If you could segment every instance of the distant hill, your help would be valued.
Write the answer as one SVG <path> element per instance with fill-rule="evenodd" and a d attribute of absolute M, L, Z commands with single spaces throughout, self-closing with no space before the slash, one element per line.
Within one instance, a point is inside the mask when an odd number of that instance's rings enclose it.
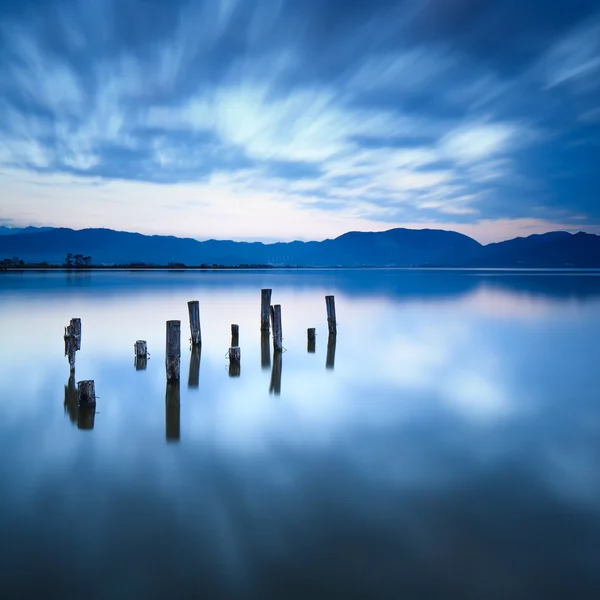
<path fill-rule="evenodd" d="M 46 231 L 54 228 L 49 227 L 35 228 L 37 227 L 15 228 L 11 228 L 4 226 L 0 226 L 0 235 L 13 235 L 19 233 L 37 233 L 41 231 Z"/>
<path fill-rule="evenodd" d="M 28 228 L 19 232 L 0 235 L 0 259 L 16 256 L 28 263 L 45 261 L 51 264 L 63 264 L 67 253 L 91 256 L 93 265 L 114 265 L 140 263 L 159 265 L 182 263 L 189 266 L 210 265 L 236 266 L 247 265 L 342 267 L 505 267 L 509 268 L 544 267 L 551 268 L 600 267 L 600 236 L 582 233 L 557 232 L 515 239 L 485 246 L 466 236 L 452 231 L 397 229 L 380 232 L 353 232 L 319 242 L 295 242 L 269 244 L 211 240 L 201 242 L 193 239 L 168 236 L 153 236 L 103 229 L 76 230 L 60 228 Z"/>

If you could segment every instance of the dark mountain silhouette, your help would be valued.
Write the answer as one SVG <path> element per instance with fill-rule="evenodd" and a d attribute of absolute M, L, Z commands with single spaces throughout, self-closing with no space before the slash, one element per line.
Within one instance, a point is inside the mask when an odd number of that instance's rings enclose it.
<path fill-rule="evenodd" d="M 19 233 L 37 233 L 41 231 L 50 230 L 54 228 L 48 227 L 44 227 L 40 228 L 36 227 L 16 228 L 12 228 L 4 226 L 0 226 L 0 235 L 13 235 Z"/>
<path fill-rule="evenodd" d="M 28 263 L 45 261 L 51 264 L 62 264 L 67 253 L 91 256 L 93 265 L 114 265 L 140 263 L 152 265 L 166 265 L 170 263 L 182 263 L 189 266 L 212 265 L 236 266 L 241 265 L 302 266 L 324 267 L 329 266 L 357 267 L 362 266 L 431 267 L 470 267 L 547 268 L 600 267 L 600 236 L 582 233 L 557 232 L 515 239 L 485 246 L 466 236 L 452 231 L 396 229 L 380 232 L 350 232 L 336 238 L 317 242 L 295 242 L 269 244 L 211 240 L 201 242 L 193 239 L 168 236 L 153 236 L 102 229 L 74 230 L 70 229 L 28 228 L 22 232 L 0 236 L 0 258 L 17 256 Z"/>

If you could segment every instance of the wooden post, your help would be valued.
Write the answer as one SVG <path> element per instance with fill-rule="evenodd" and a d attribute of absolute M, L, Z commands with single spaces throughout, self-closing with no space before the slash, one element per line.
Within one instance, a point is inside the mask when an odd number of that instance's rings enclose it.
<path fill-rule="evenodd" d="M 261 331 L 261 365 L 262 369 L 269 369 L 271 365 L 270 356 L 269 335 L 269 331 Z"/>
<path fill-rule="evenodd" d="M 269 322 L 271 301 L 272 289 L 261 289 L 261 332 L 270 332 Z"/>
<path fill-rule="evenodd" d="M 329 334 L 336 334 L 337 332 L 336 314 L 335 307 L 335 300 L 333 294 L 325 297 L 326 301 L 327 315 L 328 328 Z"/>
<path fill-rule="evenodd" d="M 191 341 L 192 346 L 201 346 L 200 314 L 199 313 L 199 301 L 189 301 L 188 304 L 189 319 L 190 323 Z"/>
<path fill-rule="evenodd" d="M 166 322 L 166 369 L 167 381 L 172 381 L 179 380 L 180 374 L 180 359 L 181 349 L 180 334 L 181 322 L 178 320 L 172 320 Z"/>
<path fill-rule="evenodd" d="M 316 345 L 316 329 L 314 328 L 308 328 L 307 331 L 307 352 L 310 353 L 315 353 Z"/>
<path fill-rule="evenodd" d="M 178 380 L 174 380 L 166 383 L 166 389 L 165 403 L 166 409 L 165 418 L 166 428 L 166 438 L 167 442 L 176 442 L 180 440 L 180 383 Z"/>
<path fill-rule="evenodd" d="M 279 396 L 281 392 L 282 361 L 282 352 L 278 351 L 273 351 L 273 366 L 271 376 L 271 380 L 269 392 Z"/>
<path fill-rule="evenodd" d="M 147 342 L 143 340 L 137 340 L 134 347 L 135 351 L 135 364 L 136 370 L 145 370 L 147 366 L 147 360 L 148 356 L 147 347 Z"/>
<path fill-rule="evenodd" d="M 92 407 L 96 405 L 95 385 L 93 380 L 86 380 L 77 382 L 78 392 L 78 401 L 79 407 Z"/>
<path fill-rule="evenodd" d="M 71 334 L 75 337 L 76 345 L 76 349 L 77 351 L 81 349 L 81 318 L 74 318 L 70 320 Z"/>
<path fill-rule="evenodd" d="M 74 376 L 75 370 L 75 363 L 77 346 L 77 342 L 72 330 L 72 326 L 70 325 L 65 328 L 64 340 L 65 346 L 65 356 L 68 356 L 69 363 L 71 376 Z"/>
<path fill-rule="evenodd" d="M 239 325 L 235 324 L 231 324 L 231 347 L 238 347 L 239 345 Z"/>
<path fill-rule="evenodd" d="M 326 360 L 326 369 L 334 369 L 335 358 L 336 344 L 336 335 L 331 333 L 328 337 L 327 353 Z"/>
<path fill-rule="evenodd" d="M 199 375 L 201 355 L 201 348 L 198 346 L 193 346 L 191 351 L 189 372 L 188 383 L 188 388 L 195 389 L 199 387 Z"/>
<path fill-rule="evenodd" d="M 229 377 L 239 377 L 241 373 L 241 350 L 239 346 L 229 348 Z"/>
<path fill-rule="evenodd" d="M 271 307 L 271 315 L 273 334 L 273 349 L 280 352 L 283 349 L 282 342 L 282 330 L 281 309 L 281 305 L 275 305 Z"/>

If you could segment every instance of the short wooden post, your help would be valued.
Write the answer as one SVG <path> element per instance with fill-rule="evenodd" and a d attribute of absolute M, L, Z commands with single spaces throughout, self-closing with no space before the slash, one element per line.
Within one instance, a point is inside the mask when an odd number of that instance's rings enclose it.
<path fill-rule="evenodd" d="M 235 324 L 231 324 L 231 347 L 235 347 L 239 346 L 239 325 Z"/>
<path fill-rule="evenodd" d="M 310 353 L 315 353 L 316 345 L 316 329 L 314 328 L 308 328 L 307 331 L 307 352 Z"/>
<path fill-rule="evenodd" d="M 199 311 L 199 301 L 188 301 L 188 307 L 189 317 L 191 337 L 191 342 L 192 346 L 201 346 L 200 314 Z"/>
<path fill-rule="evenodd" d="M 273 349 L 280 352 L 283 349 L 282 342 L 282 328 L 281 309 L 281 305 L 275 305 L 271 307 L 271 315 L 273 334 Z"/>
<path fill-rule="evenodd" d="M 269 322 L 271 301 L 272 289 L 261 289 L 261 331 L 265 332 L 269 332 L 270 330 Z"/>
<path fill-rule="evenodd" d="M 278 351 L 273 351 L 273 366 L 271 375 L 271 379 L 270 388 L 269 392 L 279 396 L 281 392 L 282 362 L 282 352 Z"/>
<path fill-rule="evenodd" d="M 167 381 L 172 381 L 179 380 L 180 374 L 180 365 L 181 343 L 180 339 L 181 327 L 181 322 L 178 320 L 172 320 L 166 322 L 166 369 Z"/>
<path fill-rule="evenodd" d="M 180 440 L 180 383 L 178 380 L 174 380 L 166 383 L 166 389 L 165 403 L 166 411 L 165 416 L 166 430 L 166 438 L 167 442 L 176 442 Z"/>
<path fill-rule="evenodd" d="M 145 370 L 147 366 L 148 353 L 147 348 L 147 342 L 143 340 L 137 340 L 134 346 L 135 356 L 135 360 L 134 362 L 136 370 Z"/>
<path fill-rule="evenodd" d="M 333 295 L 329 295 L 325 297 L 326 301 L 327 315 L 328 328 L 329 334 L 336 334 L 337 332 L 336 314 L 335 307 L 335 300 Z"/>
<path fill-rule="evenodd" d="M 96 405 L 95 385 L 93 380 L 86 380 L 77 382 L 78 392 L 78 401 L 79 407 L 91 407 Z"/>
<path fill-rule="evenodd" d="M 198 346 L 193 346 L 191 350 L 189 373 L 188 382 L 188 388 L 195 389 L 199 387 L 199 375 L 201 355 L 201 348 Z"/>
<path fill-rule="evenodd" d="M 81 348 L 81 318 L 72 318 L 70 322 L 71 333 L 75 338 L 76 345 L 76 349 L 78 352 Z"/>
<path fill-rule="evenodd" d="M 241 350 L 239 346 L 235 347 L 229 347 L 229 377 L 239 377 L 241 373 Z"/>
<path fill-rule="evenodd" d="M 65 328 L 64 340 L 65 346 L 65 356 L 67 356 L 69 361 L 71 377 L 75 372 L 75 363 L 77 347 L 77 341 L 72 331 L 72 326 L 70 325 Z"/>
<path fill-rule="evenodd" d="M 270 356 L 270 349 L 269 340 L 270 336 L 268 331 L 261 331 L 261 369 L 269 369 L 271 365 Z"/>
<path fill-rule="evenodd" d="M 326 360 L 326 369 L 334 369 L 335 358 L 336 346 L 336 335 L 331 333 L 328 337 L 327 353 Z"/>

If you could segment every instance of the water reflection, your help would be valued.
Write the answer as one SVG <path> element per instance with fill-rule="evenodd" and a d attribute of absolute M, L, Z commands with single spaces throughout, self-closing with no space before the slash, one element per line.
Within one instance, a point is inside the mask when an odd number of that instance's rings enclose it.
<path fill-rule="evenodd" d="M 165 405 L 166 407 L 166 438 L 168 442 L 178 442 L 180 439 L 180 386 L 179 379 L 166 383 Z"/>
<path fill-rule="evenodd" d="M 148 357 L 145 355 L 141 356 L 138 356 L 134 357 L 134 364 L 136 371 L 139 371 L 146 370 L 147 367 Z"/>
<path fill-rule="evenodd" d="M 77 423 L 78 409 L 78 391 L 74 376 L 70 376 L 67 383 L 64 387 L 64 406 L 65 414 L 67 414 L 73 424 Z"/>
<path fill-rule="evenodd" d="M 335 364 L 336 342 L 337 337 L 335 333 L 331 333 L 328 337 L 327 349 L 326 362 L 326 368 L 333 370 Z"/>
<path fill-rule="evenodd" d="M 270 336 L 269 332 L 265 331 L 261 331 L 261 368 L 264 370 L 269 369 L 271 364 L 270 355 Z"/>
<path fill-rule="evenodd" d="M 272 369 L 270 386 L 269 391 L 270 394 L 280 395 L 281 391 L 282 363 L 282 358 L 283 352 L 275 350 L 273 352 L 273 365 Z"/>
<path fill-rule="evenodd" d="M 77 421 L 77 425 L 78 429 L 86 430 L 90 430 L 94 428 L 96 409 L 96 407 L 92 406 L 82 406 L 78 408 Z"/>
<path fill-rule="evenodd" d="M 199 387 L 199 376 L 201 356 L 201 346 L 193 345 L 191 349 L 189 372 L 188 381 L 188 389 L 195 389 Z"/>

